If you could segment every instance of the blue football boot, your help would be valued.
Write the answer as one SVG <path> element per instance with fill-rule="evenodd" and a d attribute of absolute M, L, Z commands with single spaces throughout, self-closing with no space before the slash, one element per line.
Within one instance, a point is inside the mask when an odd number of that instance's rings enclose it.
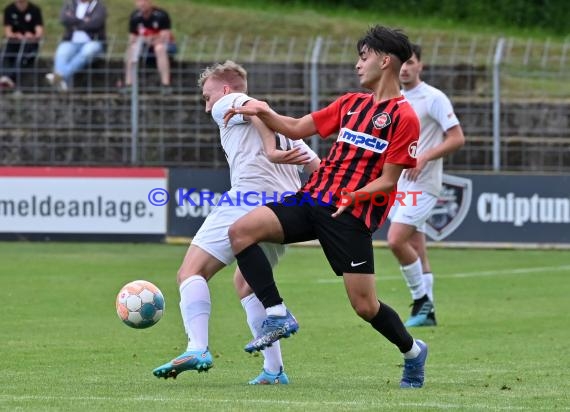
<path fill-rule="evenodd" d="M 299 328 L 298 322 L 288 310 L 285 316 L 269 316 L 263 321 L 261 335 L 248 343 L 244 348 L 246 352 L 251 353 L 256 351 L 260 351 L 267 347 L 272 345 L 272 343 L 282 338 L 288 338 L 291 334 L 295 334 Z"/>
<path fill-rule="evenodd" d="M 410 316 L 404 325 L 407 327 L 432 326 L 436 325 L 434 309 L 433 303 L 426 297 L 415 301 L 412 305 L 412 310 Z"/>
<path fill-rule="evenodd" d="M 175 378 L 182 372 L 190 370 L 196 370 L 199 372 L 207 372 L 213 365 L 213 361 L 211 353 L 207 350 L 205 351 L 188 351 L 175 358 L 169 362 L 154 369 L 153 374 L 159 378 Z"/>
<path fill-rule="evenodd" d="M 282 367 L 279 372 L 275 374 L 269 372 L 264 369 L 257 377 L 249 382 L 250 385 L 267 385 L 284 384 L 288 384 L 289 382 L 288 376 L 285 374 Z"/>
<path fill-rule="evenodd" d="M 419 355 L 413 359 L 405 359 L 404 364 L 403 376 L 400 382 L 400 388 L 421 388 L 424 384 L 425 373 L 424 369 L 428 353 L 428 346 L 421 340 L 414 341 L 417 343 L 421 350 Z"/>

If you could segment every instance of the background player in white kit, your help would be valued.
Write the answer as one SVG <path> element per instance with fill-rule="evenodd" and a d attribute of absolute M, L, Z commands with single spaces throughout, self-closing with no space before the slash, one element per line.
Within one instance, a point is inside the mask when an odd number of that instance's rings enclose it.
<path fill-rule="evenodd" d="M 427 256 L 425 232 L 425 223 L 435 205 L 442 187 L 443 157 L 456 151 L 462 147 L 465 141 L 463 132 L 449 99 L 442 91 L 427 84 L 419 78 L 423 68 L 420 46 L 414 44 L 412 57 L 403 64 L 400 71 L 400 81 L 402 88 L 402 93 L 411 104 L 420 120 L 420 136 L 416 153 L 417 164 L 415 168 L 404 170 L 398 182 L 398 191 L 422 191 L 414 205 L 410 198 L 403 206 L 397 200 L 392 207 L 389 216 L 391 223 L 387 236 L 388 244 L 399 263 L 403 275 L 410 290 L 413 300 L 411 316 L 405 323 L 406 327 L 436 325 L 435 312 L 433 302 L 433 277 Z"/>
<path fill-rule="evenodd" d="M 220 270 L 235 261 L 228 236 L 228 226 L 257 206 L 251 204 L 260 199 L 238 200 L 239 194 L 251 191 L 268 194 L 270 202 L 274 193 L 296 192 L 302 186 L 296 164 L 304 164 L 305 172 L 310 173 L 318 168 L 320 161 L 316 154 L 302 141 L 294 142 L 268 129 L 259 119 L 236 116 L 225 127 L 223 116 L 230 108 L 245 105 L 251 98 L 247 96 L 247 73 L 243 67 L 231 61 L 205 68 L 199 79 L 205 104 L 205 110 L 210 113 L 219 127 L 221 142 L 229 164 L 231 187 L 224 198 L 233 201 L 225 201 L 213 209 L 193 239 L 177 275 L 181 299 L 180 306 L 183 322 L 188 338 L 188 346 L 184 353 L 153 371 L 154 376 L 166 378 L 173 377 L 186 370 L 206 371 L 214 365 L 208 346 L 208 326 L 211 308 L 210 295 L 207 282 Z M 234 284 L 246 314 L 248 324 L 255 338 L 258 334 L 266 315 L 264 307 L 249 287 L 240 272 L 236 269 Z M 284 371 L 279 342 L 272 346 L 264 350 L 264 365 L 262 373 L 252 380 L 249 384 L 288 384 L 288 378 Z M 264 251 L 273 266 L 285 250 L 283 244 L 263 244 Z"/>

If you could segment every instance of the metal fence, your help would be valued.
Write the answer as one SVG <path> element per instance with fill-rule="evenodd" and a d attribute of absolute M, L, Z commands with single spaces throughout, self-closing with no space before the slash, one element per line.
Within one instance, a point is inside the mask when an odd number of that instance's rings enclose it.
<path fill-rule="evenodd" d="M 354 39 L 332 39 L 323 37 L 301 40 L 293 38 L 230 38 L 206 36 L 199 38 L 181 38 L 178 45 L 179 52 L 172 61 L 173 95 L 160 95 L 156 67 L 140 60 L 138 95 L 121 94 L 119 87 L 123 81 L 126 38 L 111 38 L 105 53 L 75 77 L 70 92 L 64 93 L 55 92 L 45 81 L 45 74 L 51 70 L 52 55 L 57 43 L 46 40 L 39 56 L 30 66 L 21 69 L 16 90 L 3 89 L 0 95 L 0 160 L 1 164 L 50 165 L 144 165 L 226 167 L 215 125 L 205 113 L 196 81 L 201 69 L 214 62 L 232 59 L 248 68 L 250 94 L 268 100 L 278 112 L 299 116 L 325 105 L 346 91 L 359 89 L 354 67 L 357 57 Z M 423 45 L 424 80 L 443 90 L 452 100 L 467 137 L 466 147 L 446 160 L 447 170 L 501 170 L 531 172 L 570 172 L 570 41 L 562 42 L 491 38 L 431 37 L 413 39 Z M 323 155 L 329 149 L 330 142 L 320 140 L 319 150 Z"/>

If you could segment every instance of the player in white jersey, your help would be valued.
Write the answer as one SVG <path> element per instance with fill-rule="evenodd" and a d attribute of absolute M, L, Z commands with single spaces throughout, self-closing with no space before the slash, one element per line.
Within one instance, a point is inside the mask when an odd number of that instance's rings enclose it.
<path fill-rule="evenodd" d="M 435 205 L 442 187 L 443 157 L 456 151 L 462 147 L 465 140 L 462 129 L 449 99 L 442 91 L 423 82 L 420 77 L 423 66 L 421 60 L 421 49 L 419 45 L 412 45 L 413 53 L 411 58 L 402 65 L 400 73 L 400 82 L 402 86 L 402 93 L 411 104 L 420 120 L 420 136 L 416 152 L 417 164 L 415 168 L 404 170 L 398 182 L 398 191 L 407 193 L 412 191 L 421 192 L 414 203 L 413 198 L 405 197 L 403 204 L 397 200 L 392 207 L 389 216 L 391 223 L 387 236 L 388 244 L 400 264 L 401 271 L 411 292 L 413 301 L 411 315 L 404 325 L 409 326 L 435 326 L 436 322 L 433 301 L 433 277 L 427 256 L 425 232 L 425 223 Z"/>
<path fill-rule="evenodd" d="M 210 113 L 219 127 L 222 146 L 229 164 L 231 179 L 231 188 L 208 216 L 191 242 L 177 276 L 181 298 L 180 308 L 185 329 L 188 336 L 188 346 L 184 353 L 154 370 L 153 374 L 158 377 L 175 378 L 179 373 L 189 370 L 206 371 L 214 365 L 208 346 L 208 328 L 211 306 L 208 282 L 217 272 L 234 261 L 234 257 L 228 236 L 228 229 L 231 224 L 261 203 L 273 201 L 283 193 L 297 192 L 301 185 L 297 164 L 303 164 L 306 172 L 311 173 L 318 168 L 320 161 L 316 154 L 302 141 L 295 142 L 273 132 L 255 117 L 235 116 L 229 124 L 225 127 L 223 117 L 230 108 L 245 105 L 251 98 L 247 96 L 247 73 L 243 67 L 231 61 L 205 68 L 199 79 L 205 104 L 205 110 Z M 264 307 L 249 287 L 237 268 L 233 282 L 246 314 L 247 322 L 254 337 L 259 335 L 263 321 L 266 316 Z M 264 351 L 264 365 L 261 374 L 248 383 L 252 384 L 288 384 L 288 378 L 284 371 L 280 347 L 277 343 Z M 275 265 L 284 251 L 283 244 L 264 244 L 264 250 L 271 264 Z"/>

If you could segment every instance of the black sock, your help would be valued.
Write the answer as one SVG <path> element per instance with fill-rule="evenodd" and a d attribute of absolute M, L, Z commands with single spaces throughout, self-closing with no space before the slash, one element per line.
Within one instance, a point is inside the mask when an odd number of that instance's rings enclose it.
<path fill-rule="evenodd" d="M 271 266 L 264 252 L 258 244 L 254 244 L 244 249 L 241 253 L 235 254 L 238 265 L 245 279 L 265 308 L 277 305 L 283 302 L 275 283 Z"/>
<path fill-rule="evenodd" d="M 422 304 L 428 301 L 429 299 L 428 295 L 426 293 L 425 295 L 418 299 L 416 299 L 415 298 L 414 303 L 420 303 Z"/>
<path fill-rule="evenodd" d="M 376 315 L 370 322 L 373 327 L 391 342 L 397 346 L 402 354 L 407 352 L 413 347 L 413 338 L 407 331 L 398 314 L 390 307 L 387 304 L 380 302 L 380 307 L 379 311 Z"/>

